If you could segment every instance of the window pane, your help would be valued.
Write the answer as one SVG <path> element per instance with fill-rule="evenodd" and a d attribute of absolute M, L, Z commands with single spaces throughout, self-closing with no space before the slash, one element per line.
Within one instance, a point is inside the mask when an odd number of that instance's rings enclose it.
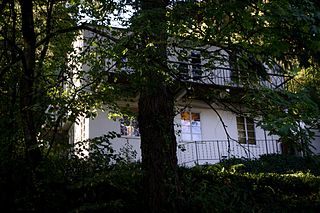
<path fill-rule="evenodd" d="M 247 135 L 248 133 L 248 138 L 250 138 L 254 139 L 255 137 L 255 133 L 253 132 L 248 132 Z"/>
<path fill-rule="evenodd" d="M 256 140 L 254 139 L 250 139 L 249 137 L 248 142 L 250 144 L 256 144 Z"/>
<path fill-rule="evenodd" d="M 190 121 L 190 113 L 188 112 L 181 112 L 181 120 L 183 120 Z"/>
<path fill-rule="evenodd" d="M 181 137 L 182 141 L 191 141 L 191 134 L 183 133 L 182 132 Z"/>
<path fill-rule="evenodd" d="M 238 133 L 238 137 L 239 141 L 244 139 L 245 140 L 246 139 L 246 135 L 244 131 L 239 131 Z"/>
<path fill-rule="evenodd" d="M 183 62 L 179 64 L 178 69 L 180 74 L 187 74 L 188 72 L 188 64 L 187 63 L 183 63 Z"/>
<path fill-rule="evenodd" d="M 242 143 L 256 144 L 255 139 L 255 128 L 253 119 L 240 116 L 236 118 L 237 122 L 237 125 L 239 142 Z"/>
<path fill-rule="evenodd" d="M 190 133 L 190 126 L 182 126 L 181 131 L 183 133 Z"/>
<path fill-rule="evenodd" d="M 120 127 L 121 135 L 126 136 L 128 134 L 127 131 L 126 125 L 125 127 L 122 123 Z"/>
<path fill-rule="evenodd" d="M 140 137 L 140 135 L 139 128 L 135 128 L 134 131 L 133 136 Z"/>
<path fill-rule="evenodd" d="M 237 127 L 238 131 L 245 131 L 245 125 L 243 124 L 237 124 Z"/>
<path fill-rule="evenodd" d="M 201 140 L 201 130 L 200 113 L 184 112 L 182 112 L 181 115 L 181 139 L 186 141 L 197 140 Z"/>
<path fill-rule="evenodd" d="M 192 126 L 195 127 L 197 126 L 200 127 L 200 121 L 192 121 Z"/>
<path fill-rule="evenodd" d="M 244 138 L 239 138 L 239 143 L 242 144 L 246 144 L 246 139 Z"/>
<path fill-rule="evenodd" d="M 247 127 L 248 143 L 251 144 L 256 144 L 255 135 L 255 130 L 254 123 L 253 119 L 249 118 L 248 117 L 246 121 L 247 123 Z"/>
<path fill-rule="evenodd" d="M 198 113 L 192 113 L 192 120 L 195 121 L 199 121 L 200 123 L 200 114 Z"/>
<path fill-rule="evenodd" d="M 203 75 L 202 74 L 201 69 L 201 57 L 200 53 L 196 52 L 193 51 L 191 54 L 192 71 L 192 72 L 194 76 L 194 77 L 199 76 Z"/>
<path fill-rule="evenodd" d="M 190 121 L 188 120 L 181 120 L 181 125 L 184 126 L 190 126 Z"/>
<path fill-rule="evenodd" d="M 253 124 L 249 124 L 249 126 L 247 123 L 247 131 L 254 132 L 254 125 Z"/>
<path fill-rule="evenodd" d="M 192 126 L 192 133 L 194 134 L 195 133 L 199 133 L 197 134 L 201 133 L 201 129 L 200 126 Z"/>
<path fill-rule="evenodd" d="M 202 140 L 201 135 L 202 134 L 194 134 L 192 135 L 193 139 L 192 137 L 193 141 L 201 141 Z"/>
<path fill-rule="evenodd" d="M 242 117 L 238 117 L 236 118 L 238 131 L 245 131 L 245 127 L 244 118 Z"/>
<path fill-rule="evenodd" d="M 238 139 L 239 143 L 244 144 L 246 143 L 246 135 L 244 122 L 244 118 L 242 117 L 236 117 L 237 126 L 238 134 Z"/>
<path fill-rule="evenodd" d="M 244 117 L 237 117 L 236 116 L 237 124 L 241 124 L 239 123 L 244 124 Z"/>
<path fill-rule="evenodd" d="M 134 136 L 139 137 L 140 135 L 139 131 L 138 122 L 133 118 L 127 117 L 129 116 L 124 116 L 123 118 L 119 119 L 120 123 L 120 134 L 123 136 Z"/>

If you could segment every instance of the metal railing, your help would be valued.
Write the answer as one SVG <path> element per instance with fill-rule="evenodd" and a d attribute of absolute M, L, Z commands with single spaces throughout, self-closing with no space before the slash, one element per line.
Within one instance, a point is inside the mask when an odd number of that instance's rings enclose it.
<path fill-rule="evenodd" d="M 192 63 L 169 61 L 169 64 L 175 69 L 180 70 L 177 74 L 177 78 L 183 81 L 195 82 L 205 84 L 209 84 L 221 86 L 239 87 L 250 86 L 254 85 L 272 89 L 279 90 L 285 89 L 285 80 L 286 76 L 277 73 L 273 73 L 271 70 L 267 73 L 267 77 L 264 79 L 253 73 L 249 76 L 248 73 L 245 77 L 243 74 L 237 73 L 229 67 L 225 66 L 218 66 L 210 68 L 200 65 L 200 68 L 196 69 L 194 68 Z M 183 67 L 178 68 L 183 64 Z"/>
<path fill-rule="evenodd" d="M 266 154 L 281 153 L 280 145 L 277 140 L 256 140 L 256 144 L 241 144 L 236 141 L 229 140 L 209 140 L 205 141 L 178 142 L 178 148 L 177 152 L 178 162 L 180 165 L 184 165 L 209 164 L 216 163 L 224 159 L 228 159 L 233 157 L 240 158 L 250 158 L 248 159 L 258 158 L 262 155 Z"/>
<path fill-rule="evenodd" d="M 281 153 L 281 149 L 280 144 L 277 140 L 266 140 L 262 139 L 260 140 L 256 140 L 256 144 L 241 144 L 236 141 L 232 140 L 214 140 L 192 141 L 181 141 L 177 143 L 177 156 L 179 165 L 193 166 L 199 164 L 212 164 L 217 163 L 222 160 L 231 158 L 235 157 L 238 158 L 242 158 L 253 159 L 258 158 L 262 155 L 267 154 Z M 120 151 L 125 147 L 129 148 L 128 150 L 135 152 L 135 160 L 141 160 L 140 138 L 136 137 L 120 137 L 118 142 L 114 144 L 116 149 Z"/>
<path fill-rule="evenodd" d="M 257 76 L 253 76 L 249 77 L 249 76 L 234 75 L 230 69 L 231 68 L 218 68 L 213 70 L 205 70 L 201 76 L 194 76 L 191 73 L 192 79 L 191 77 L 190 81 L 206 84 L 209 84 L 223 86 L 238 87 L 242 87 L 249 86 L 247 87 L 257 86 L 277 90 L 281 90 L 285 88 L 285 83 L 284 76 L 276 74 L 271 73 L 267 73 L 268 79 L 263 79 Z"/>

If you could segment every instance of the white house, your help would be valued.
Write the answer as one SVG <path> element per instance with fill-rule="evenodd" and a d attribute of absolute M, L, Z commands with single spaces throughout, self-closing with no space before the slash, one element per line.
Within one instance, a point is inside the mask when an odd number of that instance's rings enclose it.
<path fill-rule="evenodd" d="M 271 135 L 266 131 L 257 126 L 254 119 L 247 117 L 243 114 L 240 115 L 223 104 L 213 103 L 206 103 L 195 98 L 189 98 L 187 89 L 181 89 L 176 96 L 176 104 L 177 110 L 175 118 L 175 126 L 178 145 L 177 155 L 179 164 L 190 166 L 196 164 L 214 163 L 226 158 L 235 157 L 257 158 L 262 154 L 281 153 L 281 147 L 278 141 L 279 137 L 275 135 Z M 235 74 L 230 67 L 231 65 L 227 62 L 217 63 L 210 61 L 210 52 L 218 53 L 227 58 L 227 53 L 217 48 L 210 47 L 206 49 L 206 57 L 202 56 L 200 50 L 188 50 L 184 51 L 191 57 L 183 61 L 179 60 L 176 54 L 171 52 L 168 57 L 168 66 L 174 69 L 179 69 L 179 74 L 183 75 L 182 80 L 191 83 L 188 85 L 207 85 L 217 88 L 218 95 L 223 96 L 229 96 L 235 93 L 243 86 L 241 82 L 234 80 Z M 135 160 L 141 160 L 140 141 L 140 137 L 138 124 L 134 118 L 123 117 L 111 119 L 107 111 L 98 111 L 97 117 L 89 118 L 80 117 L 78 123 L 74 123 L 69 130 L 69 142 L 72 143 L 100 136 L 106 134 L 110 131 L 114 131 L 122 136 L 115 139 L 111 142 L 117 151 L 124 147 L 131 147 L 137 154 Z M 259 80 L 258 85 L 274 89 L 284 89 L 284 78 L 276 74 L 275 71 L 270 69 L 268 80 Z M 138 111 L 136 102 L 131 102 L 131 110 Z M 319 143 L 315 143 L 315 152 L 319 152 L 320 148 Z M 242 106 L 235 103 L 231 106 L 241 110 Z"/>

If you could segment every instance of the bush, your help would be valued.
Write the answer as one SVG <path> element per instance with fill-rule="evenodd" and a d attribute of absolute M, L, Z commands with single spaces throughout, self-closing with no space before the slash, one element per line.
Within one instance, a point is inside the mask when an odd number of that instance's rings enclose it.
<path fill-rule="evenodd" d="M 293 156 L 289 156 L 277 154 L 270 155 L 263 155 L 258 159 L 253 159 L 235 158 L 227 159 L 222 161 L 215 166 L 222 167 L 228 170 L 232 169 L 236 169 L 234 165 L 243 165 L 239 167 L 243 172 L 258 173 L 288 173 L 303 172 L 307 172 L 311 173 L 315 175 L 320 175 L 320 160 L 319 156 L 305 157 Z"/>
<path fill-rule="evenodd" d="M 183 170 L 182 174 L 186 211 L 189 212 L 319 212 L 320 208 L 320 177 L 305 173 L 282 174 L 270 173 L 266 174 L 264 173 L 257 174 L 253 173 L 240 173 L 223 170 L 217 171 L 216 166 L 200 166 L 193 168 Z"/>
<path fill-rule="evenodd" d="M 110 148 L 109 152 L 94 151 L 91 158 L 82 159 L 75 156 L 64 158 L 52 156 L 43 160 L 36 170 L 29 168 L 23 160 L 17 160 L 10 162 L 1 161 L 0 170 L 1 203 L 3 208 L 8 207 L 10 212 L 23 211 L 50 212 L 115 212 L 119 213 L 135 211 L 144 212 L 142 173 L 140 163 L 131 163 L 122 158 Z M 190 168 L 181 167 L 178 171 L 181 183 L 181 192 L 179 200 L 183 203 L 179 212 L 259 212 L 320 212 L 320 191 L 319 162 L 317 158 L 304 158 L 288 156 L 270 155 L 272 156 L 262 156 L 260 160 L 230 159 L 214 165 L 197 166 Z"/>

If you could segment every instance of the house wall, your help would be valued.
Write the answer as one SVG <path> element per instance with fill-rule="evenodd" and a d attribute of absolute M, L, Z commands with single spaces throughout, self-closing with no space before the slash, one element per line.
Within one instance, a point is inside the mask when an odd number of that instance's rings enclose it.
<path fill-rule="evenodd" d="M 90 133 L 89 126 L 89 118 L 87 118 L 80 116 L 75 123 L 73 123 L 68 132 L 69 140 L 69 144 L 73 144 L 74 145 L 74 149 L 76 150 L 81 148 L 81 146 L 84 146 L 84 148 L 88 148 L 89 144 L 85 142 L 83 144 L 82 141 L 89 139 L 89 131 Z M 88 152 L 84 150 L 80 152 L 84 155 L 82 155 L 76 151 L 76 154 L 80 155 L 78 156 L 80 157 L 87 156 L 88 154 Z M 82 142 L 80 143 L 77 142 Z"/>
<path fill-rule="evenodd" d="M 281 153 L 280 145 L 277 141 L 278 137 L 270 135 L 265 131 L 259 127 L 255 127 L 256 145 L 242 144 L 238 144 L 238 132 L 236 119 L 237 115 L 229 111 L 220 110 L 218 109 L 216 114 L 212 109 L 200 108 L 192 108 L 192 112 L 200 113 L 202 137 L 202 142 L 188 142 L 186 143 L 181 141 L 181 136 L 177 135 L 178 147 L 178 157 L 179 163 L 187 166 L 191 166 L 197 164 L 216 163 L 224 158 L 237 157 L 256 158 L 263 154 L 272 153 Z M 175 119 L 176 124 L 180 122 L 180 114 Z M 222 119 L 222 122 L 218 116 L 217 113 L 219 114 Z"/>
<path fill-rule="evenodd" d="M 227 140 L 227 133 L 233 140 L 238 140 L 238 135 L 236 121 L 236 114 L 229 111 L 217 110 L 219 114 L 223 121 L 223 124 L 220 120 L 216 112 L 215 113 L 212 109 L 194 108 L 193 107 L 192 112 L 200 113 L 201 124 L 202 136 L 202 140 Z M 279 138 L 276 136 L 269 136 L 268 133 L 259 127 L 256 126 L 255 131 L 257 140 L 275 140 Z M 179 124 L 180 122 L 180 115 L 175 116 L 175 122 Z M 181 137 L 178 136 L 178 142 Z M 225 126 L 226 130 L 222 127 Z"/>
<path fill-rule="evenodd" d="M 179 164 L 192 165 L 196 163 L 201 164 L 218 162 L 222 158 L 226 158 L 234 156 L 239 157 L 257 157 L 262 154 L 275 152 L 280 150 L 275 140 L 277 136 L 269 136 L 260 128 L 256 126 L 256 136 L 257 144 L 246 147 L 237 143 L 238 137 L 236 121 L 236 115 L 231 112 L 222 110 L 218 110 L 218 112 L 222 118 L 227 131 L 231 138 L 228 143 L 227 136 L 222 123 L 217 115 L 213 110 L 204 108 L 192 108 L 192 112 L 200 113 L 202 138 L 202 142 L 185 142 L 181 141 L 181 134 L 180 136 L 179 131 L 181 120 L 179 113 L 175 118 L 175 127 L 177 134 L 178 149 L 177 153 Z M 97 137 L 112 131 L 120 134 L 120 124 L 119 120 L 115 120 L 109 119 L 106 112 L 99 111 L 98 116 L 93 119 L 88 120 L 89 138 Z M 126 148 L 131 148 L 136 153 L 135 160 L 141 160 L 140 139 L 139 137 L 126 137 L 122 136 L 111 140 L 114 149 L 119 153 Z M 273 140 L 273 143 L 266 144 L 266 140 Z"/>
<path fill-rule="evenodd" d="M 314 130 L 315 134 L 311 144 L 314 147 L 311 147 L 311 151 L 315 154 L 320 154 L 320 131 L 318 130 Z"/>
<path fill-rule="evenodd" d="M 97 117 L 93 118 L 90 119 L 89 124 L 89 133 L 90 131 L 89 137 L 91 138 L 98 137 L 113 131 L 119 134 L 120 134 L 120 124 L 118 120 L 113 120 L 108 118 L 108 114 L 107 112 L 99 111 Z M 126 148 L 130 148 L 134 151 L 136 156 L 134 160 L 141 160 L 140 139 L 141 138 L 135 137 L 120 137 L 111 140 L 113 148 L 114 148 L 117 153 L 119 153 L 125 149 Z"/>

